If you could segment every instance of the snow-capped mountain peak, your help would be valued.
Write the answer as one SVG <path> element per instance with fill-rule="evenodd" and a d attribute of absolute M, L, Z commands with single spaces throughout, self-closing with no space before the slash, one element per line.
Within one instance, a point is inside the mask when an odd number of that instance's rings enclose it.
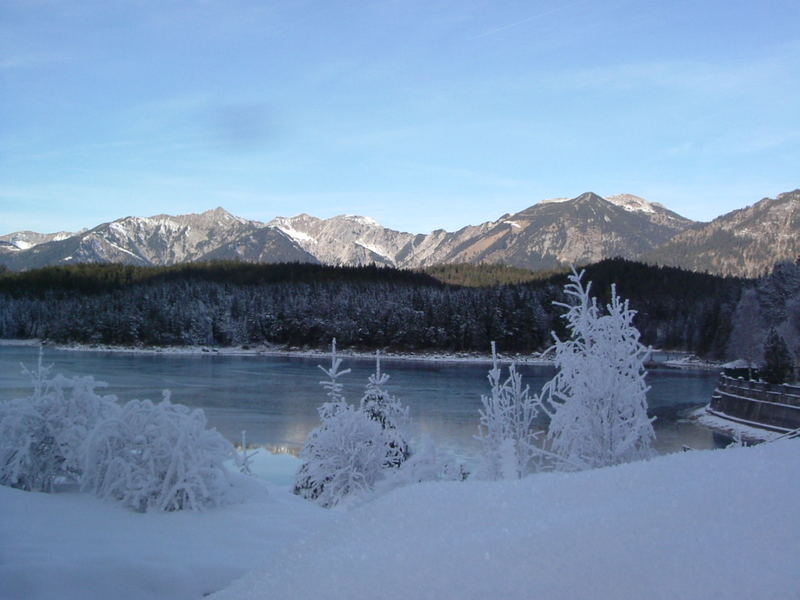
<path fill-rule="evenodd" d="M 349 215 L 341 215 L 341 217 L 348 220 L 365 226 L 376 227 L 381 227 L 380 223 L 376 220 L 372 218 L 367 216 Z"/>
<path fill-rule="evenodd" d="M 637 211 L 639 212 L 652 213 L 656 212 L 655 208 L 663 208 L 659 203 L 652 203 L 640 197 L 630 194 L 618 194 L 620 195 L 609 196 L 604 198 L 609 202 L 618 206 L 628 211 L 633 212 Z"/>
<path fill-rule="evenodd" d="M 569 198 L 563 197 L 558 197 L 556 198 L 551 198 L 542 200 L 537 203 L 540 204 L 550 204 L 567 202 L 573 199 Z"/>
<path fill-rule="evenodd" d="M 720 256 L 731 263 L 722 264 L 722 258 L 708 258 L 701 268 L 722 271 L 731 274 L 760 272 L 778 260 L 797 257 L 798 191 L 760 202 L 754 210 L 731 213 L 736 223 L 727 229 L 715 222 L 702 227 L 658 204 L 628 193 L 603 198 L 589 191 L 573 198 L 550 198 L 513 214 L 506 213 L 495 220 L 467 226 L 451 233 L 440 228 L 428 234 L 402 232 L 384 228 L 374 218 L 344 214 L 324 219 L 305 214 L 272 219 L 268 224 L 243 219 L 218 208 L 195 214 L 121 218 L 77 234 L 17 232 L 0 236 L 0 264 L 13 270 L 37 268 L 48 265 L 85 262 L 109 262 L 152 265 L 223 259 L 262 262 L 301 261 L 340 265 L 376 264 L 415 269 L 439 264 L 458 263 L 498 263 L 533 269 L 551 269 L 566 264 L 583 264 L 614 256 L 668 262 L 681 266 L 696 266 L 685 258 L 690 254 Z M 743 272 L 740 261 L 744 241 L 756 248 L 747 251 L 755 257 Z M 694 240 L 698 250 L 688 253 L 680 249 Z M 661 255 L 653 252 L 663 246 Z M 725 234 L 714 235 L 717 228 Z"/>

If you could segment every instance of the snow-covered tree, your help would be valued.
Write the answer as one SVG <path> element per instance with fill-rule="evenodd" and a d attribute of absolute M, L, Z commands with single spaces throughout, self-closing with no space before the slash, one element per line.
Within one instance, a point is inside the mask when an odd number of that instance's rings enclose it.
<path fill-rule="evenodd" d="M 647 410 L 646 394 L 649 388 L 646 383 L 644 363 L 650 350 L 641 344 L 639 333 L 633 323 L 635 312 L 629 308 L 628 302 L 620 299 L 612 285 L 610 302 L 603 310 L 590 295 L 591 282 L 584 287 L 581 280 L 584 273 L 577 273 L 574 268 L 564 292 L 573 300 L 570 304 L 556 303 L 567 311 L 563 315 L 571 339 L 561 341 L 554 333 L 554 349 L 557 374 L 543 388 L 542 397 L 552 417 L 547 436 L 551 451 L 561 459 L 564 469 L 581 469 L 612 465 L 650 456 L 650 444 L 655 436 Z"/>
<path fill-rule="evenodd" d="M 386 457 L 385 468 L 397 467 L 408 458 L 410 454 L 409 445 L 404 431 L 409 421 L 409 409 L 401 404 L 397 398 L 386 390 L 385 386 L 389 379 L 389 375 L 381 372 L 380 355 L 377 351 L 376 356 L 376 372 L 369 376 L 365 393 L 360 402 L 360 409 L 367 417 L 380 424 L 383 430 L 382 435 L 387 441 L 391 450 Z"/>
<path fill-rule="evenodd" d="M 337 379 L 350 370 L 340 370 L 341 359 L 336 357 L 335 338 L 332 344 L 331 368 L 320 367 L 329 378 L 321 383 L 326 390 L 329 399 L 318 410 L 322 422 L 309 436 L 301 454 L 302 464 L 296 476 L 294 492 L 325 507 L 335 506 L 348 496 L 359 495 L 371 491 L 387 470 L 399 467 L 409 456 L 408 444 L 403 434 L 403 428 L 409 411 L 384 389 L 388 376 L 381 373 L 378 359 L 375 373 L 369 379 L 365 393 L 358 407 L 348 404 L 342 394 L 342 385 Z"/>
<path fill-rule="evenodd" d="M 324 419 L 322 424 L 310 434 L 301 454 L 302 464 L 296 479 L 294 492 L 327 508 L 335 506 L 348 496 L 355 495 L 369 491 L 381 476 L 387 456 L 393 451 L 382 434 L 381 424 L 367 417 L 365 413 L 347 403 L 333 414 Z"/>
<path fill-rule="evenodd" d="M 11 400 L 0 403 L 0 484 L 27 490 L 51 492 L 59 484 L 77 484 L 82 474 L 80 455 L 82 445 L 98 421 L 116 415 L 119 409 L 114 396 L 99 396 L 95 389 L 101 385 L 90 377 L 78 377 L 50 376 L 51 366 L 44 367 L 40 350 L 37 367 L 33 371 L 23 367 L 24 372 L 30 376 L 33 390 L 29 398 Z"/>
<path fill-rule="evenodd" d="M 488 375 L 491 391 L 490 395 L 481 395 L 482 407 L 480 414 L 479 433 L 477 439 L 481 441 L 483 447 L 482 462 L 478 475 L 491 479 L 513 479 L 522 477 L 542 467 L 545 457 L 545 453 L 537 439 L 542 433 L 535 429 L 535 422 L 541 411 L 541 404 L 538 397 L 530 395 L 528 386 L 523 386 L 521 376 L 513 362 L 509 367 L 509 374 L 505 380 L 501 380 L 501 371 L 497 359 L 495 342 L 491 342 L 493 366 Z"/>
<path fill-rule="evenodd" d="M 787 302 L 786 309 L 786 318 L 783 324 L 778 328 L 778 332 L 784 339 L 788 348 L 794 359 L 794 377 L 800 378 L 800 372 L 797 370 L 800 365 L 800 293 Z"/>
<path fill-rule="evenodd" d="M 764 347 L 763 344 L 766 326 L 762 315 L 757 290 L 749 289 L 743 292 L 735 310 L 732 321 L 732 329 L 727 348 L 727 356 L 731 359 L 744 359 L 751 363 L 757 364 L 762 361 Z"/>
<path fill-rule="evenodd" d="M 171 403 L 166 392 L 164 399 L 156 404 L 148 400 L 134 400 L 125 404 L 119 414 L 100 421 L 90 434 L 83 449 L 83 488 L 94 492 L 98 497 L 113 500 L 137 511 L 199 510 L 225 504 L 231 500 L 229 474 L 223 463 L 237 455 L 233 447 L 218 431 L 207 429 L 204 411 Z"/>
<path fill-rule="evenodd" d="M 787 382 L 791 376 L 793 371 L 793 361 L 784 339 L 775 329 L 771 329 L 764 343 L 764 365 L 760 372 L 763 379 L 770 383 L 774 383 L 778 384 Z"/>

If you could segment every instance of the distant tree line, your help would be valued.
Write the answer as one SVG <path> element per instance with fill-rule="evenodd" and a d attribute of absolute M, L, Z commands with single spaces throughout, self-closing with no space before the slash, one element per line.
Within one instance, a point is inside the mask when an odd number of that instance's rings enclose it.
<path fill-rule="evenodd" d="M 503 352 L 541 351 L 552 343 L 551 330 L 563 334 L 563 324 L 552 304 L 562 300 L 566 273 L 522 284 L 469 287 L 445 284 L 429 274 L 383 267 L 337 267 L 303 264 L 262 265 L 227 262 L 151 268 L 119 265 L 78 265 L 0 274 L 0 338 L 41 338 L 62 342 L 138 345 L 231 345 L 267 343 L 323 348 L 336 336 L 342 346 L 402 350 L 486 351 L 493 340 Z M 587 267 L 587 279 L 593 281 L 592 294 L 607 303 L 611 284 L 617 282 L 617 292 L 630 300 L 644 343 L 659 347 L 687 350 L 709 356 L 723 356 L 728 343 L 731 319 L 746 281 L 612 259 Z"/>
<path fill-rule="evenodd" d="M 477 287 L 488 287 L 500 285 L 511 285 L 547 279 L 557 274 L 568 273 L 569 267 L 557 270 L 538 271 L 502 264 L 488 264 L 454 263 L 433 266 L 425 268 L 423 272 L 445 283 L 455 285 Z"/>

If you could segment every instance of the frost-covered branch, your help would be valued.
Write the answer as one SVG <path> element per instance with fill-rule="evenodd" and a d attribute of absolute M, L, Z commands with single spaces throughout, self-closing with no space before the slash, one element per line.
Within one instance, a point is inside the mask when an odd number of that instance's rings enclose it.
<path fill-rule="evenodd" d="M 376 371 L 369 378 L 364 394 L 358 407 L 347 403 L 341 392 L 342 386 L 336 379 L 350 370 L 340 371 L 341 360 L 335 356 L 335 341 L 332 347 L 331 367 L 327 369 L 320 367 L 329 376 L 329 380 L 321 382 L 329 398 L 319 409 L 321 424 L 310 433 L 301 454 L 303 462 L 296 476 L 294 492 L 325 507 L 334 507 L 347 497 L 357 496 L 373 490 L 376 483 L 384 477 L 387 470 L 397 469 L 411 454 L 404 432 L 409 410 L 384 388 L 390 377 L 380 370 L 380 356 L 376 355 Z"/>
<path fill-rule="evenodd" d="M 644 364 L 650 350 L 641 344 L 638 331 L 633 324 L 635 314 L 626 301 L 620 300 L 613 285 L 610 302 L 603 310 L 589 294 L 591 284 L 582 285 L 583 272 L 577 273 L 574 268 L 564 292 L 573 299 L 571 304 L 557 304 L 567 310 L 563 316 L 571 338 L 562 342 L 554 333 L 554 350 L 557 375 L 543 387 L 542 399 L 551 417 L 548 438 L 551 450 L 573 468 L 588 468 L 616 464 L 649 456 L 654 433 L 651 420 L 647 415 L 646 393 L 650 388 L 646 385 Z"/>
<path fill-rule="evenodd" d="M 479 433 L 476 437 L 483 444 L 483 458 L 480 475 L 492 479 L 504 478 L 509 479 L 518 478 L 543 468 L 546 455 L 539 439 L 541 432 L 535 429 L 536 418 L 542 413 L 540 398 L 536 395 L 530 396 L 529 386 L 523 386 L 521 376 L 513 362 L 509 367 L 509 373 L 505 381 L 501 380 L 501 369 L 498 363 L 495 342 L 491 342 L 493 365 L 487 376 L 490 384 L 490 395 L 481 395 L 482 407 L 479 412 L 480 416 Z"/>

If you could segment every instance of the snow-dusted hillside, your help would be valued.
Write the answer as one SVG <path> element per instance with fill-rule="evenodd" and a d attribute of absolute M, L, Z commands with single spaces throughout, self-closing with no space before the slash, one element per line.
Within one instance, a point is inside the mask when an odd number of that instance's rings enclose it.
<path fill-rule="evenodd" d="M 392 230 L 365 216 L 339 215 L 324 220 L 304 213 L 293 217 L 278 217 L 265 224 L 236 217 L 219 208 L 199 214 L 126 217 L 71 236 L 41 240 L 37 245 L 24 248 L 9 241 L 0 247 L 1 261 L 14 270 L 80 262 L 116 262 L 140 265 L 165 265 L 199 260 L 230 259 L 258 262 L 315 262 L 338 265 L 378 264 L 412 269 L 445 263 L 482 262 L 503 263 L 530 268 L 548 268 L 569 262 L 587 262 L 615 256 L 632 258 L 652 249 L 692 223 L 658 205 L 628 194 L 605 199 L 589 192 L 573 199 L 546 200 L 518 213 L 451 232 L 437 230 L 424 235 Z M 21 233 L 3 236 L 9 240 L 22 240 Z M 36 234 L 26 233 L 25 240 Z"/>
<path fill-rule="evenodd" d="M 577 197 L 546 199 L 521 211 L 451 232 L 439 229 L 423 235 L 388 229 L 367 216 L 341 215 L 323 219 L 306 214 L 276 218 L 266 224 L 237 217 L 220 208 L 198 214 L 172 216 L 126 217 L 73 235 L 18 232 L 0 236 L 0 265 L 17 270 L 80 262 L 117 262 L 140 265 L 163 265 L 202 260 L 229 259 L 268 263 L 296 261 L 340 265 L 378 264 L 411 269 L 451 263 L 499 263 L 536 270 L 553 268 L 566 264 L 581 264 L 619 257 L 718 273 L 750 276 L 764 273 L 781 260 L 795 260 L 800 250 L 800 192 L 793 191 L 725 215 L 707 224 L 695 223 L 654 202 L 627 193 L 603 198 L 589 191 Z"/>
<path fill-rule="evenodd" d="M 775 199 L 765 198 L 750 206 L 721 216 L 707 224 L 691 227 L 644 257 L 648 262 L 663 264 L 724 275 L 755 277 L 768 273 L 775 263 L 783 260 L 796 261 L 800 255 L 800 189 L 778 195 Z"/>
<path fill-rule="evenodd" d="M 535 475 L 519 481 L 427 483 L 406 487 L 351 509 L 327 511 L 289 494 L 288 488 L 253 481 L 239 484 L 247 499 L 241 504 L 199 513 L 140 514 L 104 504 L 89 496 L 70 493 L 47 495 L 0 487 L 0 597 L 32 600 L 101 598 L 193 600 L 213 591 L 213 599 L 446 599 L 624 599 L 797 598 L 797 558 L 800 554 L 800 483 L 791 474 L 800 472 L 800 439 L 747 448 L 676 454 L 647 461 L 585 472 Z M 281 478 L 286 471 L 286 457 L 276 457 Z"/>

